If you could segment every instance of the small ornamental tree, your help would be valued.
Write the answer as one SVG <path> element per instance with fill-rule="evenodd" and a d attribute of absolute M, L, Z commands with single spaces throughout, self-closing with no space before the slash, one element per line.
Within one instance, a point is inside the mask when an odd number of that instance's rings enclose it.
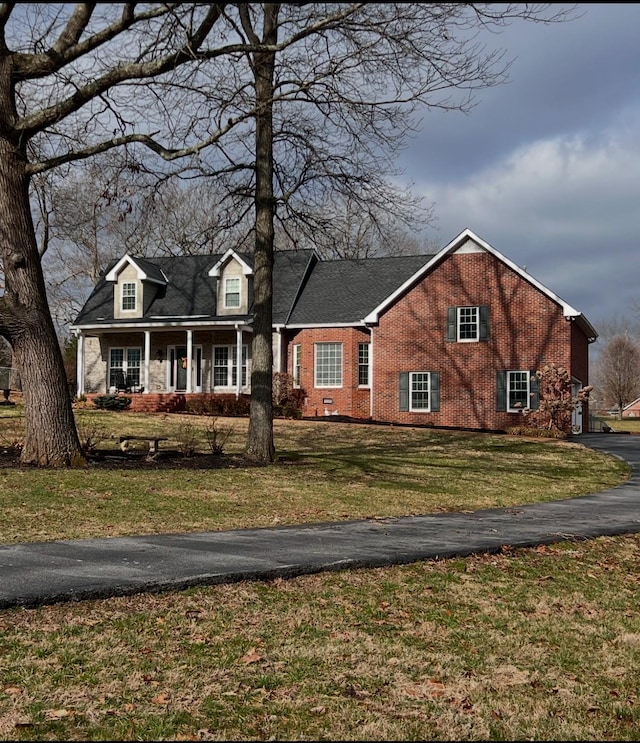
<path fill-rule="evenodd" d="M 571 433 L 572 427 L 572 415 L 577 405 L 588 400 L 592 387 L 588 386 L 581 388 L 574 399 L 572 392 L 572 379 L 568 371 L 554 363 L 550 363 L 545 365 L 535 373 L 539 389 L 539 407 L 535 410 L 528 409 L 523 411 L 527 416 L 531 425 L 536 428 L 567 434 Z"/>

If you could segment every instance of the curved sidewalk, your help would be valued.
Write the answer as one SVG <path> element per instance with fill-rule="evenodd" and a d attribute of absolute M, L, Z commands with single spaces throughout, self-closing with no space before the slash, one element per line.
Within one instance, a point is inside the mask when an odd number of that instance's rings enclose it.
<path fill-rule="evenodd" d="M 633 466 L 631 478 L 622 485 L 600 493 L 565 500 L 515 507 L 397 518 L 214 532 L 74 540 L 0 546 L 0 609 L 15 606 L 33 607 L 52 603 L 126 595 L 138 592 L 185 588 L 189 586 L 293 576 L 352 567 L 376 567 L 500 550 L 501 546 L 526 547 L 566 540 L 640 532 L 640 437 L 617 434 L 585 434 L 579 443 L 623 458 Z"/>

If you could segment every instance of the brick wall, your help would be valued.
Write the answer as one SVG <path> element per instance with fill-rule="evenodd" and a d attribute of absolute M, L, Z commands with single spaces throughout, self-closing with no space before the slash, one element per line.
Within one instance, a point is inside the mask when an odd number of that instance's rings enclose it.
<path fill-rule="evenodd" d="M 373 332 L 375 365 L 373 408 L 373 419 L 406 423 L 498 430 L 520 423 L 522 417 L 517 413 L 499 413 L 496 409 L 496 372 L 503 370 L 535 370 L 547 362 L 554 362 L 586 379 L 587 338 L 562 316 L 562 308 L 489 253 L 464 253 L 449 256 L 403 298 L 386 312 Z M 399 371 L 434 371 L 440 373 L 440 411 L 431 413 L 399 412 Z M 489 340 L 465 343 L 447 341 L 447 309 L 452 306 L 489 306 Z M 579 368 L 573 370 L 573 356 Z"/>
<path fill-rule="evenodd" d="M 318 328 L 301 330 L 290 335 L 287 344 L 287 372 L 293 375 L 293 345 L 301 344 L 301 387 L 306 391 L 306 403 L 303 409 L 303 415 L 308 416 L 331 414 L 367 419 L 370 415 L 370 389 L 358 387 L 358 344 L 370 342 L 369 332 L 364 329 L 354 328 Z M 343 371 L 342 387 L 316 388 L 314 382 L 315 344 L 324 342 L 342 343 Z"/>
<path fill-rule="evenodd" d="M 448 257 L 383 315 L 378 325 L 370 330 L 349 328 L 304 329 L 289 335 L 287 346 L 288 372 L 292 373 L 293 346 L 300 343 L 302 351 L 301 385 L 307 393 L 303 414 L 323 416 L 325 412 L 390 422 L 492 430 L 501 430 L 522 422 L 521 414 L 498 412 L 496 400 L 496 372 L 511 370 L 534 370 L 551 361 L 566 368 L 584 384 L 588 383 L 588 341 L 577 326 L 563 317 L 562 308 L 492 255 L 484 253 L 456 253 Z M 440 372 L 440 410 L 436 412 L 399 412 L 399 373 L 420 371 Z M 489 338 L 485 341 L 463 343 L 447 341 L 447 313 L 449 306 L 489 306 Z M 343 346 L 343 385 L 339 388 L 316 389 L 314 385 L 314 345 L 321 342 L 341 342 Z M 358 343 L 371 341 L 373 401 L 368 390 L 358 388 Z"/>

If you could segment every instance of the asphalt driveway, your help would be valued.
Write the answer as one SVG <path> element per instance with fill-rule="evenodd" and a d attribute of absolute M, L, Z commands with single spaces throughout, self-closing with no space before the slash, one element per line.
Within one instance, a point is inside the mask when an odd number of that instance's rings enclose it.
<path fill-rule="evenodd" d="M 634 467 L 628 482 L 600 493 L 570 499 L 509 508 L 488 509 L 470 513 L 450 513 L 396 518 L 215 532 L 75 540 L 17 544 L 0 546 L 0 609 L 15 606 L 34 607 L 40 605 L 229 582 L 287 577 L 353 567 L 376 567 L 501 550 L 502 546 L 526 547 L 566 540 L 640 532 L 640 437 L 620 434 L 584 434 L 579 441 L 586 446 L 621 457 Z"/>

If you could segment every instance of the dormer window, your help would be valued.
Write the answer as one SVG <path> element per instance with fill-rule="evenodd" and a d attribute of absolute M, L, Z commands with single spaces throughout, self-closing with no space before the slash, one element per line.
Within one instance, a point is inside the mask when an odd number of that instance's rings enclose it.
<path fill-rule="evenodd" d="M 134 311 L 137 309 L 136 304 L 137 295 L 135 282 L 124 282 L 122 285 L 122 311 Z"/>
<path fill-rule="evenodd" d="M 240 297 L 240 277 L 230 277 L 225 279 L 224 288 L 224 305 L 225 309 L 229 309 L 240 308 L 241 304 Z"/>

